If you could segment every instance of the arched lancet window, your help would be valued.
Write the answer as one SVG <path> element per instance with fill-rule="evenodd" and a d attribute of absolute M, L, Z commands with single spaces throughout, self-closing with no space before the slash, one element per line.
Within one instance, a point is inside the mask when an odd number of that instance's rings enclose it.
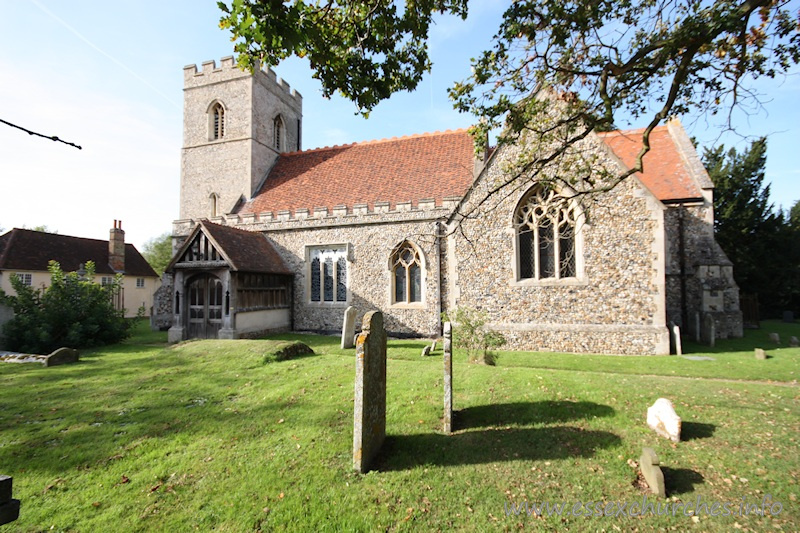
<path fill-rule="evenodd" d="M 279 115 L 274 118 L 273 124 L 273 138 L 274 142 L 273 146 L 278 152 L 282 152 L 284 147 L 285 139 L 285 130 L 284 123 L 282 117 Z"/>
<path fill-rule="evenodd" d="M 518 260 L 517 279 L 552 279 L 573 278 L 577 276 L 576 246 L 576 206 L 574 202 L 558 194 L 550 188 L 535 185 L 521 200 L 514 215 L 514 224 L 517 241 Z"/>
<path fill-rule="evenodd" d="M 421 303 L 423 296 L 423 261 L 419 249 L 408 241 L 405 241 L 396 247 L 390 258 L 390 266 L 392 273 L 392 295 L 393 303 Z"/>
<path fill-rule="evenodd" d="M 209 136 L 211 140 L 223 139 L 225 132 L 225 112 L 224 108 L 220 102 L 215 102 L 210 109 L 210 120 L 209 122 L 210 132 Z"/>
<path fill-rule="evenodd" d="M 218 216 L 218 203 L 219 197 L 216 193 L 212 193 L 209 195 L 210 207 L 210 215 L 212 218 Z"/>

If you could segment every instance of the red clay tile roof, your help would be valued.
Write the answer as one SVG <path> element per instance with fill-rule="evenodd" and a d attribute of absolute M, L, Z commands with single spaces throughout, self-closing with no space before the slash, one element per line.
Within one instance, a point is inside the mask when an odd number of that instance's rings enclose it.
<path fill-rule="evenodd" d="M 238 213 L 258 213 L 305 208 L 312 212 L 315 207 L 327 207 L 330 213 L 335 206 L 346 205 L 350 209 L 356 204 L 368 204 L 371 210 L 376 202 L 390 202 L 392 208 L 399 202 L 411 201 L 415 205 L 422 199 L 433 199 L 441 206 L 443 198 L 463 196 L 473 181 L 474 155 L 473 140 L 466 130 L 455 130 L 316 149 L 307 151 L 281 154 L 259 192 Z"/>
<path fill-rule="evenodd" d="M 92 261 L 96 264 L 96 274 L 114 275 L 115 271 L 109 266 L 109 246 L 108 241 L 48 233 L 24 229 L 15 228 L 0 237 L 0 270 L 46 271 L 50 260 L 58 261 L 65 272 L 73 272 L 78 270 L 81 263 Z M 132 244 L 125 244 L 125 275 L 157 278 L 157 274 Z"/>
<path fill-rule="evenodd" d="M 700 189 L 687 168 L 677 144 L 670 134 L 667 126 L 658 126 L 650 134 L 650 150 L 643 159 L 644 172 L 636 174 L 646 187 L 660 200 L 667 203 L 682 200 L 692 200 L 702 198 L 702 194 Z M 604 141 L 628 168 L 632 167 L 642 146 L 642 137 L 643 129 L 598 133 Z"/>

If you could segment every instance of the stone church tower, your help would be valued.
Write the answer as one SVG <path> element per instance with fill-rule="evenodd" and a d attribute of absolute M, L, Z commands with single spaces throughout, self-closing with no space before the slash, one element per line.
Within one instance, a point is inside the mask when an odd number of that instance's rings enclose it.
<path fill-rule="evenodd" d="M 219 217 L 235 211 L 238 205 L 254 196 L 280 153 L 301 150 L 302 96 L 290 87 L 271 70 L 258 70 L 252 74 L 238 69 L 232 56 L 221 59 L 219 68 L 214 61 L 203 62 L 201 72 L 194 64 L 184 67 L 184 123 L 181 172 L 180 219 L 195 219 Z"/>

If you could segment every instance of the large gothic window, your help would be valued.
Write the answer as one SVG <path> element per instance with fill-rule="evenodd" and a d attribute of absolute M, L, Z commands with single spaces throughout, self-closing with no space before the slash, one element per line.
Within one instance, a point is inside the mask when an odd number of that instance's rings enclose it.
<path fill-rule="evenodd" d="M 422 291 L 423 287 L 421 255 L 417 247 L 405 240 L 393 252 L 390 259 L 390 265 L 392 272 L 393 303 L 417 303 L 422 302 Z"/>
<path fill-rule="evenodd" d="M 577 276 L 576 245 L 576 208 L 575 203 L 546 187 L 536 186 L 525 195 L 518 206 L 514 216 L 514 223 L 517 241 L 517 280 L 531 279 L 535 280 L 573 278 Z"/>
<path fill-rule="evenodd" d="M 212 105 L 210 112 L 210 140 L 216 140 L 224 138 L 225 128 L 225 110 L 220 102 L 217 102 Z"/>
<path fill-rule="evenodd" d="M 321 247 L 309 249 L 309 277 L 310 281 L 309 294 L 311 303 L 345 303 L 347 299 L 347 264 L 346 247 Z"/>

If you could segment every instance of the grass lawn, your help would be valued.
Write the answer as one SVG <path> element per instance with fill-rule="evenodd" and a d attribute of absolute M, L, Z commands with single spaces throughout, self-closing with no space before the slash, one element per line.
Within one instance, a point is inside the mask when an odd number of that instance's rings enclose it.
<path fill-rule="evenodd" d="M 777 347 L 767 341 L 768 332 L 800 336 L 800 326 L 765 322 L 761 330 L 748 331 L 745 339 L 718 342 L 714 350 L 690 344 L 686 350 L 715 360 L 697 361 L 674 357 L 624 357 L 541 353 L 501 352 L 497 368 L 468 364 L 458 351 L 454 368 L 455 434 L 441 435 L 442 385 L 441 351 L 422 359 L 423 341 L 399 340 L 389 342 L 387 437 L 376 471 L 363 475 L 351 471 L 354 361 L 353 350 L 339 350 L 336 337 L 286 335 L 263 341 L 195 341 L 167 347 L 164 333 L 154 334 L 141 327 L 127 343 L 83 353 L 79 364 L 48 368 L 32 364 L 0 364 L 0 473 L 14 477 L 14 497 L 22 500 L 21 519 L 3 527 L 7 531 L 92 531 L 183 530 L 255 531 L 493 530 L 542 529 L 600 530 L 799 531 L 800 425 L 800 348 Z M 676 516 L 568 516 L 575 502 L 583 502 L 580 514 L 592 513 L 609 503 L 642 502 L 635 464 L 643 446 L 654 447 L 664 466 L 669 504 L 704 502 L 709 512 L 692 518 L 678 508 Z M 676 445 L 656 436 L 644 423 L 646 409 L 661 395 L 672 399 L 683 420 L 684 440 Z M 299 338 L 311 345 L 318 354 L 280 362 L 264 362 L 279 340 Z M 768 515 L 709 516 L 714 501 L 736 514 L 743 503 L 761 507 L 766 496 Z M 523 506 L 545 501 L 569 504 L 564 516 L 529 516 Z M 756 362 L 753 347 L 765 347 L 770 359 Z"/>

